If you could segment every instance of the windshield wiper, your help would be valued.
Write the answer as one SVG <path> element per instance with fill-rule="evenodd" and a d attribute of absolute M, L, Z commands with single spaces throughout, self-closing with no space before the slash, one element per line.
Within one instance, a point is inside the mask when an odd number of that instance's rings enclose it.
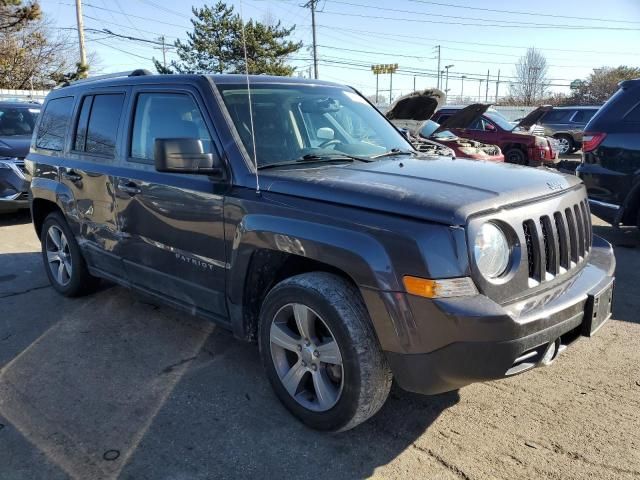
<path fill-rule="evenodd" d="M 401 150 L 398 148 L 394 148 L 384 153 L 371 157 L 372 159 L 376 159 L 386 157 L 400 155 L 408 155 L 415 156 L 416 154 L 415 152 L 411 151 L 407 151 Z"/>
<path fill-rule="evenodd" d="M 341 162 L 351 162 L 356 161 L 367 162 L 371 162 L 372 160 L 355 156 L 339 153 L 334 154 L 307 154 L 296 160 L 262 165 L 258 166 L 258 169 L 262 169 L 273 168 L 283 166 L 287 166 L 298 165 L 306 163 Z"/>

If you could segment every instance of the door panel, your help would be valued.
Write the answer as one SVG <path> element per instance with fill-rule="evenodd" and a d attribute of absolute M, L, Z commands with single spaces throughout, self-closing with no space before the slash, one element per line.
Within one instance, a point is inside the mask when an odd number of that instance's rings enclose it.
<path fill-rule="evenodd" d="M 163 91 L 138 90 L 133 97 L 133 114 L 130 119 L 131 135 L 127 145 L 129 160 L 115 180 L 117 220 L 125 239 L 120 247 L 129 279 L 134 285 L 154 294 L 169 298 L 194 313 L 212 317 L 221 321 L 226 321 L 225 284 L 226 258 L 224 249 L 223 208 L 224 196 L 215 190 L 221 186 L 205 175 L 193 175 L 162 173 L 156 171 L 153 164 L 153 145 L 155 138 L 200 138 L 207 149 L 215 148 L 196 93 L 188 90 L 167 91 L 165 86 Z"/>
<path fill-rule="evenodd" d="M 114 210 L 115 199 L 113 187 L 113 172 L 116 162 L 116 144 L 117 134 L 121 121 L 126 92 L 98 92 L 80 98 L 78 118 L 72 137 L 71 150 L 60 168 L 60 180 L 72 191 L 75 201 L 74 214 L 79 225 L 80 231 L 79 242 L 90 266 L 122 279 L 125 275 L 122 263 L 113 251 L 120 238 Z"/>

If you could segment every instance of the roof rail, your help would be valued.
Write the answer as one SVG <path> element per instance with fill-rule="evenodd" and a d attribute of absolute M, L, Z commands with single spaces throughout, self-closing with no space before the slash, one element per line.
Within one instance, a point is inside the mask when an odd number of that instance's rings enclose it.
<path fill-rule="evenodd" d="M 83 79 L 72 81 L 64 84 L 63 86 L 67 86 L 72 85 L 88 83 L 102 80 L 111 78 L 128 77 L 143 76 L 148 75 L 152 75 L 152 73 L 145 69 L 136 69 L 136 70 L 99 75 Z"/>

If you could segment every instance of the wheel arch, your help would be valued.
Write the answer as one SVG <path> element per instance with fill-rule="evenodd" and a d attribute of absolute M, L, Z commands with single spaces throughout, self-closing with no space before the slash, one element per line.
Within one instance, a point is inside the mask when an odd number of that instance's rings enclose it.
<path fill-rule="evenodd" d="M 256 336 L 260 307 L 264 298 L 271 288 L 280 281 L 294 275 L 316 271 L 330 272 L 346 279 L 360 289 L 365 288 L 392 290 L 396 291 L 400 288 L 394 273 L 391 269 L 391 262 L 384 248 L 374 239 L 362 233 L 303 221 L 258 215 L 245 217 L 236 231 L 227 272 L 227 302 L 235 335 L 246 340 L 254 340 Z"/>
<path fill-rule="evenodd" d="M 40 237 L 42 225 L 47 215 L 54 211 L 59 211 L 67 218 L 65 214 L 69 209 L 73 202 L 73 195 L 68 187 L 55 180 L 38 177 L 32 179 L 30 187 L 30 207 L 32 219 L 36 233 Z M 73 232 L 76 234 L 74 222 L 68 222 Z"/>

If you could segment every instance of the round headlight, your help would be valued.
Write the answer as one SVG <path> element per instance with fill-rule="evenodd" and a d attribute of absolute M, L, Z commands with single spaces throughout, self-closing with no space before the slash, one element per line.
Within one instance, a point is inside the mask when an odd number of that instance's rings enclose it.
<path fill-rule="evenodd" d="M 508 267 L 510 258 L 510 248 L 506 237 L 499 227 L 492 223 L 485 223 L 477 233 L 474 244 L 474 256 L 475 262 L 480 272 L 486 277 L 492 279 L 496 278 L 504 274 Z"/>

